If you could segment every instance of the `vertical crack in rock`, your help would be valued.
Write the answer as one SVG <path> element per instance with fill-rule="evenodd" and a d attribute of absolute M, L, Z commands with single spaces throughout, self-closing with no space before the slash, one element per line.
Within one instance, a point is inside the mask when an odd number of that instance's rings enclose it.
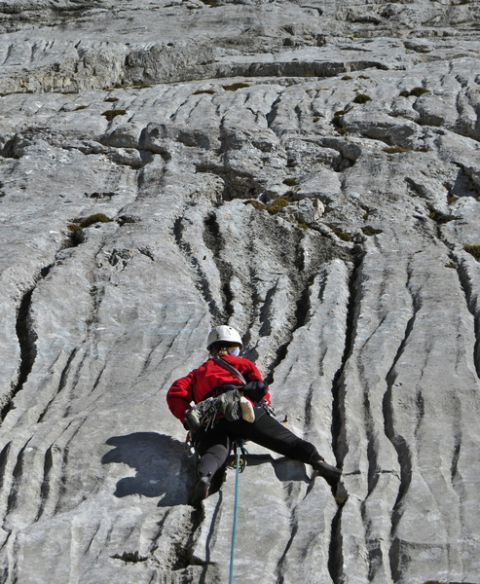
<path fill-rule="evenodd" d="M 69 451 L 69 447 L 89 417 L 85 416 L 78 421 L 77 422 L 77 426 L 71 435 L 67 440 L 63 447 L 63 452 L 60 469 L 54 474 L 56 475 L 55 479 L 59 486 L 58 492 L 56 493 L 57 499 L 54 508 L 54 514 L 57 514 L 60 510 L 61 502 L 66 490 L 66 476 L 65 471 L 68 465 Z M 74 423 L 77 420 L 72 420 L 66 427 L 62 435 L 66 433 Z"/>
<path fill-rule="evenodd" d="M 473 318 L 474 324 L 474 331 L 475 341 L 473 355 L 473 359 L 477 375 L 480 379 L 480 313 L 478 310 L 478 299 L 473 289 L 472 283 L 467 271 L 465 264 L 453 253 L 449 256 L 456 265 L 459 282 L 465 296 L 467 307 Z"/>
<path fill-rule="evenodd" d="M 267 291 L 264 302 L 261 308 L 259 317 L 260 323 L 259 336 L 262 337 L 269 336 L 272 330 L 271 323 L 271 319 L 270 319 L 273 300 L 277 292 L 278 286 L 278 279 L 273 286 Z"/>
<path fill-rule="evenodd" d="M 364 393 L 364 406 L 366 426 L 367 440 L 368 477 L 367 479 L 368 483 L 368 491 L 367 498 L 374 489 L 378 481 L 378 453 L 373 424 L 372 414 L 368 392 L 368 386 L 366 386 Z M 362 504 L 362 511 L 364 506 Z"/>
<path fill-rule="evenodd" d="M 32 296 L 36 286 L 34 286 L 25 293 L 21 301 L 17 314 L 16 327 L 16 331 L 20 348 L 20 362 L 17 381 L 13 388 L 9 401 L 2 409 L 0 413 L 0 420 L 3 421 L 8 413 L 13 408 L 13 401 L 15 397 L 22 389 L 29 376 L 36 358 L 37 353 L 36 348 L 37 335 L 33 328 L 32 323 L 31 312 Z"/>
<path fill-rule="evenodd" d="M 204 519 L 204 511 L 201 509 L 194 509 L 191 514 L 189 524 L 190 522 L 190 528 L 183 538 L 178 541 L 173 543 L 173 563 L 172 570 L 174 571 L 184 569 L 192 565 L 203 565 L 204 563 L 195 558 L 193 554 L 196 539 L 198 536 L 198 529 Z"/>
<path fill-rule="evenodd" d="M 221 489 L 219 492 L 219 497 L 213 513 L 208 533 L 206 538 L 205 549 L 205 560 L 204 565 L 200 579 L 198 584 L 206 584 L 206 578 L 209 565 L 211 565 L 211 547 L 215 542 L 215 529 L 218 523 L 222 519 L 223 501 L 223 493 Z"/>
<path fill-rule="evenodd" d="M 12 473 L 12 481 L 8 498 L 7 506 L 6 510 L 5 515 L 6 516 L 16 508 L 17 498 L 17 486 L 19 485 L 23 475 L 23 470 L 24 454 L 26 450 L 28 445 L 32 438 L 29 438 L 28 440 L 20 451 L 17 456 L 16 463 Z"/>
<path fill-rule="evenodd" d="M 270 111 L 267 113 L 265 117 L 266 117 L 267 125 L 269 129 L 273 129 L 272 127 L 278 113 L 278 109 L 281 99 L 281 93 L 275 100 L 272 104 Z"/>
<path fill-rule="evenodd" d="M 332 521 L 331 527 L 328 562 L 328 568 L 333 584 L 341 584 L 344 582 L 343 567 L 343 552 L 342 550 L 343 542 L 341 526 L 342 508 L 340 507 L 337 511 Z"/>
<path fill-rule="evenodd" d="M 421 308 L 421 301 L 411 288 L 412 267 L 410 262 L 407 268 L 407 276 L 406 287 L 412 298 L 412 315 L 407 323 L 403 338 L 386 377 L 387 387 L 383 401 L 384 429 L 386 435 L 396 450 L 400 469 L 400 484 L 399 489 L 392 513 L 391 526 L 391 537 L 395 538 L 395 531 L 403 514 L 402 506 L 403 500 L 410 486 L 412 471 L 412 464 L 410 448 L 405 438 L 396 432 L 395 425 L 393 399 L 393 388 L 397 377 L 396 366 L 403 354 L 414 327 L 418 312 Z M 396 583 L 400 577 L 400 549 L 398 542 L 394 538 L 389 553 L 392 578 Z"/>
<path fill-rule="evenodd" d="M 459 461 L 462 444 L 462 431 L 461 408 L 461 403 L 459 399 L 456 395 L 453 395 L 454 408 L 453 431 L 454 443 L 452 459 L 450 470 L 452 484 L 455 490 L 461 483 L 457 484 L 458 474 L 458 461 Z"/>
<path fill-rule="evenodd" d="M 5 472 L 9 454 L 11 447 L 11 442 L 8 442 L 4 447 L 1 452 L 0 455 L 0 490 L 3 490 Z"/>
<path fill-rule="evenodd" d="M 233 271 L 230 265 L 221 258 L 221 252 L 225 245 L 215 213 L 211 213 L 204 221 L 205 228 L 204 231 L 204 241 L 206 245 L 212 252 L 214 261 L 217 267 L 219 273 L 221 284 L 221 292 L 223 304 L 223 318 L 226 323 L 233 314 L 233 295 L 230 284 Z"/>
<path fill-rule="evenodd" d="M 297 299 L 295 311 L 292 324 L 287 340 L 277 349 L 275 358 L 268 368 L 268 372 L 264 379 L 268 386 L 273 383 L 273 377 L 275 369 L 284 359 L 287 354 L 289 346 L 291 343 L 295 332 L 307 323 L 311 306 L 310 299 L 310 291 L 314 281 L 316 274 L 312 274 L 308 279 L 304 286 L 303 290 Z"/>
<path fill-rule="evenodd" d="M 341 467 L 347 450 L 345 435 L 345 371 L 346 365 L 353 351 L 355 342 L 358 316 L 360 311 L 361 297 L 361 284 L 363 265 L 363 259 L 366 252 L 358 246 L 353 257 L 354 265 L 349 278 L 349 297 L 348 301 L 344 350 L 341 364 L 334 377 L 332 385 L 332 446 L 337 462 L 337 466 Z M 332 522 L 330 539 L 328 569 L 334 584 L 338 584 L 344 581 L 343 568 L 343 542 L 341 526 L 342 509 L 340 507 Z"/>
<path fill-rule="evenodd" d="M 315 383 L 311 383 L 308 388 L 307 395 L 305 400 L 304 417 L 305 422 L 304 423 L 307 430 L 311 428 L 313 417 L 313 407 L 312 407 L 315 390 L 316 385 Z"/>
<path fill-rule="evenodd" d="M 296 511 L 296 507 L 291 511 L 290 526 L 290 536 L 283 552 L 281 556 L 278 561 L 277 566 L 275 571 L 277 575 L 276 584 L 285 584 L 285 579 L 283 573 L 284 565 L 286 561 L 289 550 L 291 547 L 298 531 L 298 520 Z"/>
<path fill-rule="evenodd" d="M 77 349 L 74 349 L 70 354 L 66 364 L 61 374 L 57 391 L 55 395 L 51 399 L 46 406 L 38 418 L 37 423 L 41 423 L 49 410 L 51 405 L 58 395 L 65 387 L 68 376 L 70 370 L 71 364 L 77 352 Z"/>
<path fill-rule="evenodd" d="M 158 523 L 158 531 L 156 535 L 152 538 L 150 547 L 149 551 L 149 555 L 153 556 L 155 552 L 158 548 L 158 543 L 163 533 L 166 521 L 167 521 L 172 510 L 168 508 L 164 515 Z"/>
<path fill-rule="evenodd" d="M 223 322 L 223 315 L 212 295 L 206 274 L 203 271 L 198 260 L 193 253 L 190 244 L 184 240 L 184 214 L 175 220 L 173 230 L 175 241 L 180 250 L 190 263 L 196 274 L 196 286 L 202 295 L 209 308 L 210 313 L 214 321 L 219 323 Z"/>
<path fill-rule="evenodd" d="M 40 269 L 39 273 L 34 278 L 35 285 L 24 293 L 17 312 L 16 327 L 16 332 L 20 349 L 20 362 L 17 380 L 13 387 L 8 401 L 0 411 L 0 422 L 3 421 L 9 412 L 13 407 L 14 398 L 22 389 L 28 378 L 33 368 L 37 355 L 36 343 L 37 343 L 37 334 L 33 327 L 33 320 L 31 315 L 32 301 L 32 297 L 34 292 L 42 280 L 46 278 L 54 265 L 54 262 Z"/>
<path fill-rule="evenodd" d="M 365 424 L 367 439 L 368 478 L 367 476 L 368 491 L 367 498 L 374 491 L 379 479 L 378 450 L 378 443 L 374 426 L 374 417 L 371 409 L 368 378 L 364 369 L 363 365 L 360 365 L 361 369 L 361 377 L 364 388 L 364 400 Z M 370 340 L 382 326 L 386 319 L 386 316 L 384 316 L 363 344 L 358 353 L 361 354 L 365 346 L 367 346 Z M 366 499 L 362 503 L 362 516 L 365 521 Z"/>
<path fill-rule="evenodd" d="M 40 505 L 38 513 L 35 521 L 39 520 L 43 514 L 48 498 L 50 490 L 50 472 L 53 465 L 53 461 L 52 450 L 53 446 L 50 446 L 47 450 L 45 455 L 43 479 L 40 491 Z"/>
<path fill-rule="evenodd" d="M 361 291 L 360 287 L 363 267 L 363 259 L 365 252 L 360 248 L 356 248 L 356 253 L 353 258 L 354 265 L 350 275 L 349 284 L 349 295 L 347 311 L 344 352 L 343 352 L 341 364 L 334 377 L 332 385 L 332 444 L 338 465 L 342 463 L 346 453 L 347 449 L 344 433 L 345 418 L 344 403 L 344 395 L 345 391 L 344 382 L 345 367 L 353 351 L 356 335 L 357 322 L 360 309 L 361 297 Z"/>
<path fill-rule="evenodd" d="M 262 313 L 262 309 L 259 309 L 260 303 L 260 296 L 257 287 L 258 277 L 255 268 L 249 265 L 248 270 L 249 277 L 248 282 L 249 295 L 250 299 L 250 304 L 247 309 L 249 313 L 249 321 L 244 339 L 244 344 L 246 348 L 244 355 L 254 361 L 259 357 L 255 348 L 248 348 L 252 339 L 252 330 L 253 332 L 259 313 L 260 323 L 261 324 L 260 331 L 263 329 Z M 248 238 L 247 247 L 247 256 L 249 259 L 247 263 L 251 264 L 250 258 L 255 258 L 255 253 L 254 238 Z"/>

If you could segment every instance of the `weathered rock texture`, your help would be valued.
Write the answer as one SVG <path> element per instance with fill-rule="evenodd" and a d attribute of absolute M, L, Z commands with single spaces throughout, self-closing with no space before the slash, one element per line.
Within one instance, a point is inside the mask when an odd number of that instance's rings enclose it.
<path fill-rule="evenodd" d="M 274 404 L 293 430 L 315 442 L 326 458 L 343 466 L 350 499 L 338 510 L 326 484 L 301 465 L 252 445 L 249 466 L 241 478 L 235 580 L 244 584 L 406 584 L 480 582 L 480 382 L 480 72 L 479 3 L 473 0 L 333 1 L 3 0 L 0 4 L 0 134 L 1 310 L 0 581 L 5 584 L 121 584 L 214 583 L 227 581 L 234 477 L 198 511 L 185 504 L 195 473 L 183 445 L 184 430 L 166 409 L 165 394 L 171 382 L 202 362 L 209 326 L 229 321 L 246 334 L 247 351 L 271 383 Z"/>

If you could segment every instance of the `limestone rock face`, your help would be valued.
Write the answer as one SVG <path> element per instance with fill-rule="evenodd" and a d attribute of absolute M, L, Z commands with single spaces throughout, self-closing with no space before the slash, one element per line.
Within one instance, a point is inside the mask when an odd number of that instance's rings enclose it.
<path fill-rule="evenodd" d="M 480 381 L 480 9 L 477 1 L 409 2 L 197 0 L 5 0 L 0 3 L 0 296 L 1 300 L 0 437 L 0 582 L 7 584 L 165 584 L 226 582 L 228 576 L 234 476 L 230 470 L 221 488 L 198 511 L 186 504 L 196 468 L 184 445 L 185 430 L 166 408 L 165 396 L 170 384 L 206 359 L 205 343 L 211 325 L 230 323 L 245 334 L 246 356 L 254 360 L 269 382 L 275 408 L 296 433 L 315 443 L 325 459 L 342 467 L 350 499 L 338 509 L 326 484 L 303 465 L 251 444 L 248 469 L 242 474 L 234 580 L 243 584 L 408 584 L 480 582 Z"/>

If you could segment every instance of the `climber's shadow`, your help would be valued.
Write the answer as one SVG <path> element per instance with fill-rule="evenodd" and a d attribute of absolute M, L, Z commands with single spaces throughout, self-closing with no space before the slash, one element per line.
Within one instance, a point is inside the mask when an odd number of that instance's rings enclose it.
<path fill-rule="evenodd" d="M 169 436 L 152 432 L 140 432 L 127 435 L 108 438 L 107 443 L 115 448 L 105 454 L 102 460 L 102 464 L 119 463 L 126 464 L 136 470 L 135 476 L 131 476 L 120 479 L 117 483 L 114 495 L 120 497 L 137 494 L 149 497 L 160 497 L 159 506 L 171 506 L 187 503 L 189 490 L 191 489 L 194 474 L 183 443 Z"/>
<path fill-rule="evenodd" d="M 114 495 L 119 498 L 131 495 L 142 495 L 148 497 L 160 497 L 159 506 L 169 506 L 186 504 L 195 479 L 194 463 L 188 458 L 184 444 L 170 436 L 151 432 L 140 432 L 127 435 L 108 438 L 106 443 L 114 448 L 103 456 L 102 464 L 123 463 L 136 470 L 135 476 L 130 476 L 120 479 L 117 483 Z M 247 465 L 254 466 L 267 463 L 272 465 L 277 478 L 281 481 L 308 481 L 308 477 L 305 471 L 305 466 L 301 463 L 284 458 L 274 460 L 269 454 L 259 455 L 247 454 Z"/>
<path fill-rule="evenodd" d="M 255 466 L 267 463 L 272 465 L 276 478 L 282 482 L 299 481 L 306 482 L 310 482 L 310 481 L 303 463 L 284 457 L 274 459 L 270 454 L 247 454 L 247 462 L 248 466 Z"/>

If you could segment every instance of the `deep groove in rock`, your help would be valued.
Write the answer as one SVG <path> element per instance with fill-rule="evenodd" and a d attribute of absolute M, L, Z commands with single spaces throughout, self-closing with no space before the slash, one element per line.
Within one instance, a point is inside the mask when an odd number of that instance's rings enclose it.
<path fill-rule="evenodd" d="M 480 378 L 480 313 L 478 310 L 478 301 L 475 297 L 472 285 L 466 268 L 464 264 L 455 254 L 451 253 L 450 256 L 452 260 L 456 265 L 459 282 L 465 296 L 466 304 L 469 311 L 472 315 L 474 323 L 474 331 L 475 341 L 473 355 L 474 366 L 478 377 Z"/>
<path fill-rule="evenodd" d="M 11 442 L 8 442 L 4 447 L 1 452 L 0 455 L 0 491 L 3 487 L 4 479 L 7 462 L 8 460 L 9 452 L 11 448 Z"/>
<path fill-rule="evenodd" d="M 344 402 L 345 396 L 344 374 L 346 365 L 352 353 L 356 336 L 357 321 L 360 308 L 361 296 L 361 281 L 363 265 L 364 249 L 358 248 L 354 257 L 354 265 L 349 278 L 349 297 L 348 302 L 344 351 L 341 364 L 334 377 L 332 385 L 332 446 L 337 462 L 337 466 L 341 466 L 347 450 L 345 438 L 345 406 Z M 344 581 L 343 568 L 343 553 L 341 523 L 342 508 L 339 508 L 332 522 L 328 564 L 328 568 L 334 584 L 340 584 Z"/>
<path fill-rule="evenodd" d="M 363 265 L 363 259 L 365 252 L 359 247 L 353 257 L 354 265 L 350 275 L 349 284 L 349 295 L 347 313 L 345 339 L 345 345 L 340 366 L 334 377 L 332 385 L 332 445 L 338 465 L 341 465 L 346 453 L 346 446 L 344 432 L 344 421 L 345 417 L 344 406 L 344 373 L 347 362 L 353 350 L 356 334 L 357 321 L 360 308 L 361 294 L 360 288 Z"/>
<path fill-rule="evenodd" d="M 204 241 L 206 245 L 211 251 L 220 276 L 221 286 L 221 292 L 223 304 L 223 315 L 226 323 L 233 314 L 233 294 L 230 285 L 233 271 L 231 266 L 221 258 L 221 252 L 225 245 L 215 213 L 211 213 L 204 221 L 205 228 L 204 231 Z"/>
<path fill-rule="evenodd" d="M 315 388 L 315 384 L 311 383 L 308 389 L 306 398 L 305 403 L 304 418 L 305 422 L 305 426 L 308 430 L 311 427 L 313 418 L 313 409 L 312 407 Z"/>
<path fill-rule="evenodd" d="M 297 519 L 295 515 L 295 510 L 294 510 L 291 517 L 291 527 L 290 536 L 283 552 L 277 563 L 276 571 L 277 577 L 277 584 L 284 584 L 285 580 L 282 573 L 284 564 L 286 560 L 287 556 L 289 550 L 292 545 L 298 531 L 298 523 Z"/>
<path fill-rule="evenodd" d="M 310 289 L 317 274 L 313 274 L 307 281 L 304 288 L 296 302 L 296 308 L 290 332 L 286 341 L 277 349 L 275 358 L 268 368 L 268 372 L 265 378 L 266 383 L 269 385 L 273 383 L 273 374 L 276 368 L 284 359 L 288 351 L 288 348 L 292 341 L 295 332 L 307 323 L 311 305 L 310 300 Z"/>
<path fill-rule="evenodd" d="M 66 364 L 62 372 L 60 377 L 58 389 L 55 395 L 48 403 L 38 418 L 37 423 L 41 423 L 49 410 L 51 405 L 60 392 L 64 389 L 70 369 L 71 364 L 76 354 L 77 350 L 76 347 L 70 354 Z"/>
<path fill-rule="evenodd" d="M 38 521 L 44 513 L 45 506 L 47 502 L 50 490 L 50 481 L 49 477 L 51 469 L 53 465 L 53 459 L 52 450 L 53 446 L 50 446 L 47 450 L 45 454 L 44 467 L 43 479 L 40 492 L 40 507 L 35 521 Z"/>
<path fill-rule="evenodd" d="M 12 473 L 12 483 L 10 488 L 10 492 L 8 498 L 7 507 L 5 515 L 8 515 L 11 511 L 15 509 L 18 495 L 17 488 L 23 475 L 24 454 L 29 443 L 31 439 L 31 437 L 23 447 L 18 454 L 15 466 Z"/>
<path fill-rule="evenodd" d="M 272 305 L 273 299 L 277 291 L 278 285 L 278 279 L 271 289 L 267 293 L 263 304 L 260 310 L 260 317 L 259 315 L 260 322 L 259 337 L 269 336 L 271 333 L 271 329 L 270 312 Z"/>
<path fill-rule="evenodd" d="M 249 275 L 248 284 L 250 303 L 248 307 L 249 319 L 244 337 L 244 356 L 254 361 L 259 357 L 255 347 L 249 347 L 252 340 L 252 332 L 256 324 L 257 316 L 259 312 L 260 298 L 256 285 L 258 279 L 255 270 L 251 265 L 248 269 Z M 250 242 L 247 247 L 249 260 L 255 253 L 252 243 Z"/>
<path fill-rule="evenodd" d="M 398 538 L 394 538 L 391 545 L 389 553 L 389 557 L 391 573 L 392 579 L 394 583 L 401 582 L 402 580 L 401 557 L 401 543 Z"/>
<path fill-rule="evenodd" d="M 407 268 L 407 278 L 406 287 L 409 291 L 412 299 L 412 309 L 413 313 L 408 322 L 402 340 L 386 377 L 387 389 L 383 399 L 384 430 L 386 435 L 396 450 L 400 469 L 400 486 L 392 513 L 391 528 L 391 534 L 393 538 L 403 513 L 402 506 L 403 500 L 410 487 L 412 471 L 412 463 L 409 445 L 405 438 L 396 432 L 395 426 L 393 402 L 393 388 L 396 378 L 396 365 L 403 354 L 413 329 L 419 311 L 421 307 L 421 301 L 413 292 L 410 285 L 412 270 L 410 264 Z M 399 560 L 396 547 L 393 542 L 389 553 L 392 576 L 395 582 L 395 570 Z"/>
<path fill-rule="evenodd" d="M 34 286 L 25 293 L 21 301 L 17 314 L 16 331 L 20 348 L 20 363 L 17 382 L 14 386 L 8 402 L 2 409 L 0 415 L 0 420 L 4 420 L 6 416 L 12 408 L 15 396 L 21 391 L 31 372 L 37 355 L 36 346 L 37 336 L 32 326 L 31 310 L 32 296 L 36 286 Z"/>
<path fill-rule="evenodd" d="M 375 488 L 378 482 L 378 469 L 379 471 L 378 462 L 378 448 L 376 442 L 372 420 L 373 420 L 368 393 L 368 386 L 366 386 L 364 394 L 364 402 L 366 426 L 367 438 L 367 457 L 369 465 L 368 470 L 368 494 L 367 496 L 371 494 Z"/>
<path fill-rule="evenodd" d="M 63 448 L 63 454 L 61 463 L 60 468 L 58 474 L 58 481 L 60 485 L 58 496 L 55 506 L 54 513 L 55 514 L 59 512 L 61 501 L 67 489 L 66 484 L 65 469 L 67 468 L 69 455 L 69 446 L 75 438 L 80 431 L 87 418 L 85 417 L 80 420 L 80 422 L 77 427 L 69 438 L 66 442 Z M 73 425 L 74 421 L 71 421 L 67 426 L 64 431 L 64 433 Z"/>
<path fill-rule="evenodd" d="M 340 507 L 337 511 L 332 521 L 331 527 L 329 549 L 328 566 L 328 570 L 333 583 L 334 584 L 341 584 L 344 582 L 343 567 L 343 542 L 341 526 L 342 508 Z"/>
<path fill-rule="evenodd" d="M 272 104 L 270 111 L 266 114 L 267 127 L 271 129 L 276 117 L 278 113 L 278 107 L 281 100 L 281 95 L 279 95 Z"/>
<path fill-rule="evenodd" d="M 197 277 L 196 287 L 201 293 L 209 308 L 210 313 L 214 321 L 220 324 L 223 322 L 223 315 L 212 295 L 208 281 L 197 259 L 193 253 L 190 244 L 184 240 L 183 236 L 184 228 L 183 222 L 184 220 L 184 216 L 178 216 L 174 223 L 173 231 L 176 243 L 181 252 L 189 261 L 196 273 Z"/>

